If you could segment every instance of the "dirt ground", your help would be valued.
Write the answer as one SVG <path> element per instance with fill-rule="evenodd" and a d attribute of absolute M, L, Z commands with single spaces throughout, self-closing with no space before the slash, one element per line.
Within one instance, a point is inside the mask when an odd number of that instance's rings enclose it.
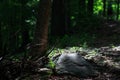
<path fill-rule="evenodd" d="M 80 76 L 69 75 L 67 74 L 61 75 L 55 74 L 55 73 L 52 69 L 51 71 L 53 74 L 52 74 L 48 72 L 35 72 L 29 73 L 29 70 L 28 72 L 26 71 L 31 69 L 37 65 L 31 65 L 33 66 L 29 67 L 30 69 L 26 69 L 25 74 L 23 70 L 21 74 L 21 71 L 19 70 L 22 70 L 21 67 L 23 68 L 22 64 L 20 63 L 14 65 L 14 63 L 5 62 L 8 64 L 6 64 L 1 67 L 0 68 L 0 80 L 120 80 L 120 35 L 120 23 L 116 21 L 106 21 L 105 23 L 104 21 L 103 27 L 95 31 L 96 34 L 100 34 L 99 35 L 94 43 L 93 42 L 94 48 L 100 49 L 99 50 L 99 54 L 100 52 L 101 56 L 97 55 L 88 60 L 93 66 L 94 64 L 94 68 L 98 71 L 96 76 L 94 77 L 81 78 Z M 8 67 L 3 67 L 5 66 L 10 66 Z M 110 46 L 114 46 L 114 48 L 112 47 Z M 87 55 L 82 56 L 84 57 Z M 7 71 L 7 72 L 4 71 L 8 70 Z M 19 74 L 19 78 L 18 76 Z"/>

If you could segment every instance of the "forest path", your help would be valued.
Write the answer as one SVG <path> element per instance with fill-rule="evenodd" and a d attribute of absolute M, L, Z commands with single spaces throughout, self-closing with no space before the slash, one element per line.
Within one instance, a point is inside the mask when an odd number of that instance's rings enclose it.
<path fill-rule="evenodd" d="M 26 67 L 28 64 L 28 66 L 32 64 L 32 68 L 31 65 L 29 70 L 27 67 L 27 69 L 25 68 L 25 71 L 24 70 L 22 67 L 25 67 L 20 65 L 22 65 L 21 62 L 16 62 L 4 61 L 6 62 L 2 64 L 4 64 L 3 67 L 0 68 L 1 74 L 1 76 L 5 78 L 7 77 L 9 78 L 12 80 L 120 80 L 120 46 L 120 23 L 116 21 L 105 21 L 101 28 L 99 29 L 97 29 L 95 33 L 98 34 L 99 34 L 93 44 L 94 46 L 95 47 L 84 49 L 83 49 L 80 47 L 68 47 L 61 50 L 60 49 L 56 50 L 58 54 L 62 52 L 62 53 L 66 52 L 64 53 L 69 52 L 67 53 L 77 52 L 77 51 L 82 54 L 83 57 L 91 63 L 98 72 L 98 76 L 96 77 L 90 77 L 84 78 L 78 77 L 71 75 L 62 75 L 52 74 L 52 76 L 49 72 L 47 73 L 41 74 L 38 72 L 39 73 L 34 73 L 28 71 L 31 70 L 34 66 L 34 68 L 36 67 L 35 63 L 31 63 L 31 64 L 26 63 L 25 62 Z M 23 70 L 23 72 L 22 74 L 20 70 Z M 16 79 L 12 79 L 10 78 L 15 78 Z M 6 74 L 6 75 L 4 74 L 5 72 Z M 8 78 L 7 80 L 9 80 Z"/>
<path fill-rule="evenodd" d="M 101 27 L 102 28 L 97 29 L 95 33 L 98 34 L 98 35 L 95 41 L 94 41 L 92 49 L 81 50 L 80 48 L 76 47 L 77 50 L 75 50 L 72 48 L 74 50 L 71 50 L 71 48 L 63 49 L 63 52 L 62 53 L 66 52 L 68 53 L 79 51 L 77 52 L 83 53 L 83 57 L 87 59 L 93 66 L 94 64 L 95 69 L 97 69 L 99 74 L 97 77 L 80 78 L 73 76 L 69 75 L 55 76 L 56 75 L 51 76 L 49 80 L 120 80 L 120 51 L 120 22 L 118 21 L 104 21 L 104 22 Z M 95 52 L 92 54 L 90 53 Z"/>
<path fill-rule="evenodd" d="M 98 72 L 98 76 L 96 77 L 89 77 L 85 78 L 77 77 L 72 75 L 68 75 L 62 74 L 64 75 L 59 75 L 55 73 L 56 74 L 49 75 L 46 77 L 42 76 L 39 74 L 30 75 L 29 78 L 31 80 L 43 80 L 43 78 L 46 78 L 46 80 L 120 80 L 120 74 L 119 76 L 120 72 L 120 45 L 119 47 L 120 43 L 120 23 L 116 21 L 104 21 L 104 22 L 100 28 L 95 31 L 96 35 L 97 33 L 98 35 L 96 39 L 93 44 L 92 49 L 91 48 L 83 49 L 80 47 L 68 47 L 60 49 L 56 49 L 55 52 L 53 49 L 53 53 L 60 54 L 63 53 L 69 53 L 78 52 L 87 60 L 93 65 L 94 65 L 94 70 L 95 68 Z M 55 54 L 51 55 L 53 56 Z"/>
<path fill-rule="evenodd" d="M 58 76 L 54 75 L 50 76 L 50 79 L 48 80 L 120 80 L 120 74 L 119 76 L 120 72 L 120 46 L 115 47 L 111 47 L 107 46 L 105 47 L 97 48 L 83 49 L 78 47 L 71 48 L 71 47 L 61 50 L 61 51 L 57 51 L 61 53 L 61 52 L 62 50 L 63 55 L 65 53 L 73 53 L 77 51 L 79 53 L 89 62 L 92 64 L 90 65 L 93 65 L 95 70 L 98 71 L 98 76 L 96 77 L 89 77 L 85 78 L 77 77 L 69 75 L 61 75 L 63 76 L 56 75 Z M 74 49 L 76 48 L 76 50 Z"/>

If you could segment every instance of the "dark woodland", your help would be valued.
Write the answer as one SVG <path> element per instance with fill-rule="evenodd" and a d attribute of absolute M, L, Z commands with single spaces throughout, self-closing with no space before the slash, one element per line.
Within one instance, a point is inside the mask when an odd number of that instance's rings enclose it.
<path fill-rule="evenodd" d="M 0 80 L 120 80 L 120 0 L 0 0 Z"/>

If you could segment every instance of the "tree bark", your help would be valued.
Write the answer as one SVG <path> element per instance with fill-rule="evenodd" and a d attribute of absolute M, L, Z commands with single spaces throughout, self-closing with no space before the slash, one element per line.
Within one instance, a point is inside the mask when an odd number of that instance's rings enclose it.
<path fill-rule="evenodd" d="M 116 20 L 120 19 L 119 18 L 119 6 L 120 0 L 117 0 L 117 13 Z"/>
<path fill-rule="evenodd" d="M 106 14 L 106 0 L 103 0 L 103 15 L 105 18 Z"/>
<path fill-rule="evenodd" d="M 38 9 L 38 13 L 37 18 L 36 27 L 34 35 L 34 40 L 33 38 L 32 46 L 30 52 L 31 53 L 29 53 L 32 58 L 31 59 L 35 60 L 39 58 L 40 57 L 44 56 L 47 48 L 48 31 L 49 21 L 49 20 L 51 8 L 51 0 L 40 0 L 39 4 L 38 7 L 39 5 Z"/>
<path fill-rule="evenodd" d="M 21 15 L 22 13 L 21 18 L 21 27 L 22 41 L 20 49 L 21 47 L 22 49 L 21 48 L 22 52 L 25 50 L 26 46 L 30 41 L 29 30 L 27 23 L 24 21 L 28 18 L 28 14 L 27 16 L 26 11 L 28 11 L 26 7 L 28 7 L 26 5 L 28 1 L 26 0 L 21 2 L 22 6 L 21 5 L 22 9 L 22 11 Z"/>
<path fill-rule="evenodd" d="M 71 20 L 70 18 L 71 16 L 70 17 L 71 13 L 70 9 L 71 11 L 70 6 L 70 0 L 65 0 L 64 4 L 65 2 L 65 33 L 68 34 L 70 33 L 69 30 L 71 27 Z"/>
<path fill-rule="evenodd" d="M 2 42 L 2 36 L 1 31 L 2 33 L 1 26 L 2 28 L 1 22 L 0 20 L 0 53 L 2 54 L 3 53 L 2 50 L 2 45 L 3 47 Z"/>
<path fill-rule="evenodd" d="M 95 0 L 88 0 L 88 6 L 87 10 L 90 15 L 94 14 L 93 13 L 94 1 Z"/>
<path fill-rule="evenodd" d="M 107 7 L 107 18 L 108 20 L 112 20 L 113 18 L 113 14 L 114 14 L 113 10 L 112 3 L 113 2 L 109 1 Z"/>

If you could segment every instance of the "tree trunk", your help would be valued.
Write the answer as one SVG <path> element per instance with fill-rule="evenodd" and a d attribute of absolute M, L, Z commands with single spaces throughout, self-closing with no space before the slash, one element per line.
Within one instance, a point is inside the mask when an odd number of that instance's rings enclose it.
<path fill-rule="evenodd" d="M 80 13 L 85 14 L 86 10 L 86 0 L 79 0 L 79 15 Z M 81 10 L 82 10 L 82 11 L 81 12 Z"/>
<path fill-rule="evenodd" d="M 103 15 L 105 18 L 106 14 L 106 0 L 103 0 Z"/>
<path fill-rule="evenodd" d="M 17 23 L 14 23 L 13 19 L 12 21 L 12 17 L 11 20 L 9 28 L 10 33 L 8 34 L 10 34 L 9 39 L 9 44 L 8 42 L 9 48 L 9 52 L 10 54 L 14 52 L 17 48 L 18 47 L 17 40 L 17 36 L 15 26 L 16 28 Z"/>
<path fill-rule="evenodd" d="M 63 36 L 64 35 L 66 30 L 64 29 L 66 28 L 65 23 L 65 5 L 64 1 L 66 0 L 53 0 L 52 9 L 52 17 L 51 30 L 51 35 L 54 36 Z"/>
<path fill-rule="evenodd" d="M 70 33 L 69 30 L 71 26 L 71 21 L 70 17 L 71 13 L 70 8 L 70 0 L 65 0 L 64 4 L 65 2 L 65 33 L 69 34 Z"/>
<path fill-rule="evenodd" d="M 44 56 L 47 48 L 48 31 L 49 21 L 49 20 L 51 8 L 51 0 L 40 0 L 39 5 L 37 18 L 36 27 L 35 31 L 34 38 L 31 49 L 30 53 L 29 53 L 33 60 L 35 60 L 39 58 L 40 57 Z"/>
<path fill-rule="evenodd" d="M 30 42 L 29 31 L 27 23 L 24 21 L 26 20 L 28 15 L 26 15 L 26 11 L 27 11 L 26 5 L 27 1 L 26 0 L 21 2 L 22 6 L 21 5 L 22 9 L 22 11 L 21 15 L 22 13 L 21 18 L 22 18 L 21 23 L 21 28 L 22 40 L 21 47 L 20 47 L 22 51 L 24 51 L 27 44 Z"/>
<path fill-rule="evenodd" d="M 0 20 L 0 53 L 2 54 L 3 53 L 2 50 L 2 45 L 3 47 L 2 42 L 2 36 L 1 31 L 2 33 L 1 26 L 2 28 L 1 22 Z"/>
<path fill-rule="evenodd" d="M 117 13 L 116 20 L 120 19 L 119 18 L 119 5 L 120 1 L 118 0 L 117 1 Z"/>
<path fill-rule="evenodd" d="M 108 20 L 112 20 L 113 18 L 113 10 L 112 3 L 113 2 L 109 1 L 107 7 L 107 18 Z"/>
<path fill-rule="evenodd" d="M 90 15 L 94 14 L 93 13 L 94 1 L 95 0 L 88 0 L 88 5 L 86 6 L 88 6 L 87 10 Z"/>

